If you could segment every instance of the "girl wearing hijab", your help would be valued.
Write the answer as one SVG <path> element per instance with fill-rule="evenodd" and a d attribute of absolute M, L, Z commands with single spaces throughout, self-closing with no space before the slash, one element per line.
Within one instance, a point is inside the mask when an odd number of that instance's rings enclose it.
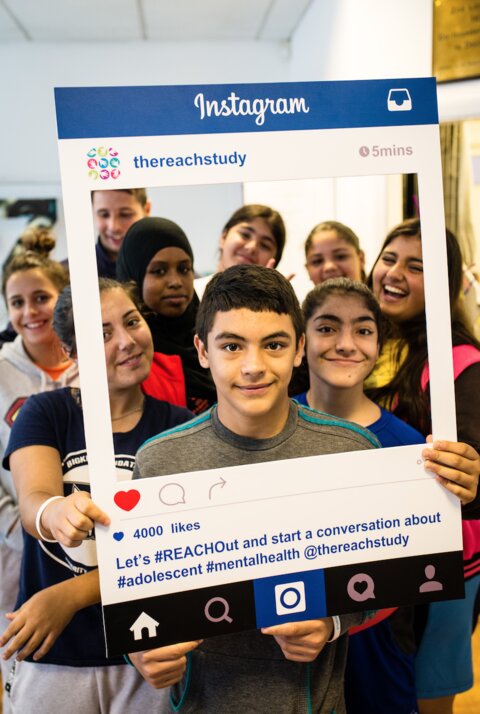
<path fill-rule="evenodd" d="M 117 278 L 122 281 L 132 280 L 137 284 L 140 295 L 149 312 L 145 316 L 152 333 L 155 351 L 169 355 L 179 355 L 182 361 L 186 387 L 187 407 L 197 414 L 211 406 L 216 400 L 216 392 L 209 373 L 200 366 L 193 342 L 195 320 L 199 301 L 193 287 L 193 252 L 185 233 L 176 223 L 164 218 L 146 217 L 134 223 L 128 231 L 122 244 L 117 262 Z"/>

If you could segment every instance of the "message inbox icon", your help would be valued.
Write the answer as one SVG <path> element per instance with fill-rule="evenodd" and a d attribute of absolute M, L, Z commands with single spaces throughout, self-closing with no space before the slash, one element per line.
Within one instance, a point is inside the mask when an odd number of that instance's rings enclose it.
<path fill-rule="evenodd" d="M 387 100 L 387 107 L 388 111 L 412 111 L 412 103 L 411 96 L 407 88 L 400 88 L 398 89 L 390 89 Z"/>
<path fill-rule="evenodd" d="M 306 608 L 305 585 L 303 581 L 296 581 L 298 582 L 283 583 L 275 586 L 275 602 L 276 614 L 281 616 L 296 613 L 304 612 Z"/>

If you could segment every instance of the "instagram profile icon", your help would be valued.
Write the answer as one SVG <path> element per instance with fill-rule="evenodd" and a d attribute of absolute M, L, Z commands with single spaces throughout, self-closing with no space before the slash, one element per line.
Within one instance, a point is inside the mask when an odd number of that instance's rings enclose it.
<path fill-rule="evenodd" d="M 303 612 L 306 610 L 305 584 L 302 580 L 296 582 L 284 583 L 275 586 L 275 598 L 276 614 L 280 616 Z"/>

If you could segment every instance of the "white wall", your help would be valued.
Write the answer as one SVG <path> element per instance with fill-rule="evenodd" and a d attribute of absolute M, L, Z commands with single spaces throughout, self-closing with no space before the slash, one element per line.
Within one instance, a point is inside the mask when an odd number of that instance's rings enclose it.
<path fill-rule="evenodd" d="M 295 34 L 292 44 L 292 57 L 290 65 L 290 80 L 327 80 L 376 79 L 394 77 L 431 76 L 432 0 L 360 0 L 337 0 L 330 2 L 323 0 L 315 0 L 309 8 Z"/>
<path fill-rule="evenodd" d="M 2 72 L 0 127 L 0 199 L 33 198 L 61 198 L 53 88 L 57 86 L 93 86 L 286 81 L 288 77 L 288 53 L 282 44 L 265 42 L 151 43 L 31 44 L 23 43 L 0 44 L 0 65 Z M 13 234 L 0 219 L 0 266 L 21 231 L 25 221 L 17 220 Z M 211 241 L 197 260 L 200 271 L 206 272 L 216 264 L 215 249 L 223 222 L 219 222 Z M 59 219 L 55 227 L 58 242 L 53 257 L 62 259 L 67 254 L 62 204 L 59 202 Z M 171 217 L 185 227 L 187 234 L 194 216 L 191 212 L 185 222 L 180 221 L 176 208 L 178 203 L 172 194 L 170 198 L 175 209 Z M 227 210 L 231 209 L 238 194 L 236 209 L 240 202 L 240 188 L 230 189 Z M 0 330 L 5 320 L 3 301 L 0 299 Z M 203 241 L 199 235 L 198 246 Z"/>
<path fill-rule="evenodd" d="M 432 1 L 426 0 L 314 0 L 298 27 L 288 50 L 285 45 L 259 42 L 215 43 L 180 43 L 66 44 L 62 45 L 14 44 L 0 46 L 0 66 L 8 69 L 3 75 L 0 120 L 0 196 L 15 197 L 28 190 L 28 196 L 41 196 L 45 190 L 60 192 L 53 94 L 53 86 L 242 82 L 366 79 L 431 75 Z M 383 234 L 400 213 L 397 205 L 379 213 L 365 211 L 364 191 L 354 201 L 345 199 L 345 181 L 316 184 L 312 182 L 298 195 L 288 193 L 280 184 L 245 187 L 245 200 L 269 201 L 283 213 L 288 227 L 289 241 L 281 268 L 286 274 L 291 269 L 302 271 L 302 247 L 306 227 L 328 218 L 337 218 L 357 227 L 369 257 L 375 254 L 376 245 L 369 237 Z M 480 116 L 480 80 L 439 85 L 440 119 Z M 375 180 L 381 200 L 390 198 L 387 182 Z M 203 271 L 214 254 L 209 244 L 199 261 Z M 320 211 L 318 199 L 320 193 L 323 201 Z M 60 244 L 58 253 L 64 253 L 64 247 Z"/>
<path fill-rule="evenodd" d="M 371 79 L 432 76 L 433 4 L 432 0 L 348 0 L 314 0 L 293 37 L 290 70 L 290 80 L 326 80 Z M 444 121 L 480 116 L 480 79 L 443 83 L 438 86 L 439 120 Z"/>
<path fill-rule="evenodd" d="M 287 79 L 288 61 L 284 48 L 279 44 L 258 42 L 210 43 L 178 43 L 54 44 L 9 44 L 0 46 L 0 65 L 2 69 L 2 111 L 0 115 L 0 186 L 8 184 L 59 182 L 53 87 L 58 86 L 157 85 L 162 84 L 281 81 Z"/>
<path fill-rule="evenodd" d="M 335 81 L 358 79 L 375 79 L 431 75 L 431 46 L 432 0 L 367 0 L 336 0 L 332 2 L 317 0 L 310 5 L 292 41 L 289 79 L 293 81 Z M 289 193 L 290 199 L 282 209 L 289 233 L 289 244 L 281 267 L 286 274 L 291 267 L 296 271 L 298 283 L 308 284 L 304 267 L 303 243 L 309 231 L 316 223 L 326 220 L 339 220 L 352 227 L 359 236 L 366 255 L 368 268 L 376 256 L 380 244 L 388 229 L 403 218 L 401 201 L 393 198 L 401 195 L 401 181 L 398 177 L 376 176 L 367 178 L 345 178 L 328 180 L 310 181 L 301 214 L 296 206 L 298 198 Z M 270 201 L 281 206 L 285 187 L 271 185 L 269 193 Z"/>
<path fill-rule="evenodd" d="M 292 39 L 288 78 L 292 81 L 333 81 L 431 75 L 431 46 L 432 0 L 334 0 L 314 0 Z M 300 293 L 309 284 L 304 267 L 303 243 L 310 229 L 321 220 L 340 220 L 353 228 L 359 236 L 366 253 L 368 268 L 376 255 L 381 241 L 388 229 L 403 218 L 401 202 L 392 200 L 393 195 L 402 195 L 398 177 L 379 177 L 309 181 L 301 199 L 279 182 L 262 191 L 281 211 L 287 225 L 289 239 L 281 267 L 284 273 L 295 270 Z M 301 201 L 302 211 L 297 210 Z"/>
<path fill-rule="evenodd" d="M 0 124 L 0 198 L 45 197 L 61 197 L 61 192 L 53 88 L 58 86 L 156 85 L 160 84 L 285 81 L 288 70 L 288 54 L 283 46 L 276 43 L 254 42 L 220 43 L 134 43 L 44 44 L 13 43 L 0 45 L 0 67 L 5 68 L 2 77 Z M 66 253 L 63 216 L 57 226 L 58 245 L 54 257 L 64 257 Z M 10 237 L 0 228 L 0 261 L 9 252 Z"/>
<path fill-rule="evenodd" d="M 293 283 L 298 296 L 301 300 L 313 286 L 304 267 L 305 262 L 304 245 L 306 238 L 315 225 L 326 220 L 339 220 L 353 229 L 365 251 L 367 273 L 371 266 L 386 233 L 385 226 L 392 226 L 402 218 L 402 177 L 396 175 L 384 176 L 330 178 L 269 182 L 246 183 L 244 187 L 245 202 L 258 202 L 267 204 L 280 211 L 285 221 L 287 233 L 287 241 L 279 269 L 286 275 L 295 274 Z"/>
<path fill-rule="evenodd" d="M 290 81 L 306 80 L 319 81 L 416 77 L 432 76 L 433 4 L 432 0 L 339 0 L 315 0 L 309 8 L 295 34 L 291 45 Z M 401 205 L 393 206 L 382 212 L 367 214 L 365 207 L 365 194 L 360 194 L 348 206 L 348 215 L 340 209 L 342 202 L 338 199 L 344 190 L 334 181 L 331 206 L 332 215 L 327 217 L 364 227 L 360 233 L 368 258 L 376 253 L 375 236 L 385 233 L 400 216 Z M 438 88 L 439 121 L 447 121 L 469 117 L 480 117 L 480 79 L 440 84 Z M 391 199 L 387 183 L 390 179 L 385 178 L 384 194 Z M 327 218 L 311 215 L 312 223 Z M 378 197 L 383 193 L 380 185 Z"/>
<path fill-rule="evenodd" d="M 432 0 L 350 0 L 314 0 L 294 35 L 289 52 L 283 44 L 262 42 L 188 43 L 119 43 L 63 44 L 13 43 L 0 45 L 0 66 L 4 68 L 2 79 L 2 111 L 0 115 L 0 187 L 25 183 L 55 183 L 59 182 L 53 91 L 55 86 L 241 82 L 362 79 L 393 77 L 426 76 L 431 75 L 432 19 Z M 480 115 L 480 79 L 439 85 L 439 102 L 441 119 Z"/>
<path fill-rule="evenodd" d="M 194 265 L 196 272 L 201 275 L 206 275 L 214 271 L 218 262 L 218 246 L 222 228 L 236 209 L 243 204 L 243 185 L 238 183 L 216 185 L 176 186 L 149 189 L 148 194 L 152 204 L 151 215 L 158 216 L 164 216 L 178 223 L 183 229 L 188 237 L 191 244 L 195 260 Z"/>

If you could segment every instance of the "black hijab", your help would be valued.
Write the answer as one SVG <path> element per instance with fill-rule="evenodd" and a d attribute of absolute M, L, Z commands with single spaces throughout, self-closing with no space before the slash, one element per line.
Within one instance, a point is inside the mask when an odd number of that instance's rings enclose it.
<path fill-rule="evenodd" d="M 168 317 L 149 311 L 144 315 L 151 329 L 155 351 L 167 354 L 177 354 L 181 357 L 184 371 L 187 397 L 187 406 L 196 413 L 202 411 L 216 401 L 216 393 L 209 372 L 200 366 L 193 342 L 196 314 L 200 302 L 195 292 L 183 315 L 176 317 Z M 133 224 L 127 232 L 121 246 L 117 262 L 117 278 L 121 281 L 133 280 L 137 285 L 143 300 L 143 284 L 148 265 L 157 252 L 167 247 L 176 247 L 181 249 L 193 260 L 193 251 L 186 235 L 176 223 L 167 219 L 158 217 L 145 217 Z"/>

